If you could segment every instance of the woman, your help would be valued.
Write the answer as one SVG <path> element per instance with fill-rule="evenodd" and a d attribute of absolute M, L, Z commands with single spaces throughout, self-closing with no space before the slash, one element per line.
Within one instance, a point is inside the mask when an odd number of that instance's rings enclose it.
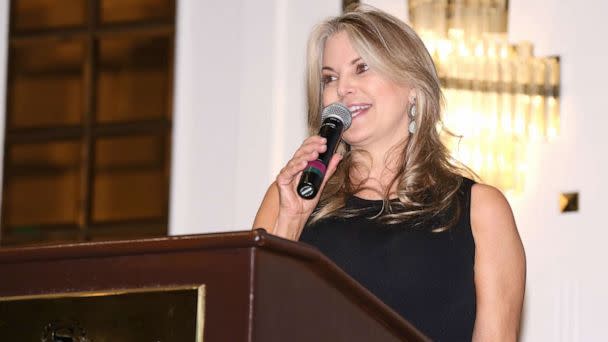
<path fill-rule="evenodd" d="M 305 140 L 271 185 L 260 207 L 253 226 L 266 228 L 270 233 L 316 246 L 339 266 L 432 339 L 442 341 L 512 341 L 517 339 L 525 285 L 525 260 L 523 248 L 508 202 L 497 189 L 466 179 L 467 169 L 454 164 L 440 138 L 441 89 L 433 62 L 422 42 L 412 29 L 394 17 L 376 10 L 359 8 L 320 24 L 311 35 L 308 48 L 308 119 L 311 136 Z M 352 111 L 352 125 L 343 135 L 343 142 L 330 162 L 320 194 L 310 201 L 297 196 L 296 189 L 300 176 L 308 163 L 326 150 L 325 140 L 317 136 L 322 108 L 334 102 L 342 103 Z"/>

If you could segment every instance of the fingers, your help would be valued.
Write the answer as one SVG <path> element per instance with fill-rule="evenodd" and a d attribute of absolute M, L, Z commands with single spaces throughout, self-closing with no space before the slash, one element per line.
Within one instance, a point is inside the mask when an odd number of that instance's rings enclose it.
<path fill-rule="evenodd" d="M 342 154 L 337 153 L 333 155 L 327 168 L 326 174 L 322 183 L 321 186 L 319 193 L 321 193 L 327 181 L 331 178 L 333 174 L 336 170 L 338 165 L 343 158 Z"/>
<path fill-rule="evenodd" d="M 293 182 L 293 181 L 299 173 L 301 173 L 307 165 L 308 161 L 304 159 L 300 158 L 301 159 L 294 159 L 290 160 L 284 168 L 280 172 L 276 180 L 278 185 L 287 185 Z"/>
<path fill-rule="evenodd" d="M 326 143 L 326 139 L 319 136 L 311 136 L 303 142 L 301 146 L 294 154 L 293 159 L 301 158 L 303 157 L 310 161 L 316 159 L 320 153 L 325 152 L 327 148 Z"/>
<path fill-rule="evenodd" d="M 277 177 L 277 183 L 280 185 L 286 185 L 292 183 L 295 178 L 303 171 L 310 161 L 317 159 L 320 153 L 323 153 L 327 148 L 326 143 L 326 139 L 319 136 L 311 136 L 305 140 L 299 149 L 294 154 L 292 158 L 281 171 Z"/>

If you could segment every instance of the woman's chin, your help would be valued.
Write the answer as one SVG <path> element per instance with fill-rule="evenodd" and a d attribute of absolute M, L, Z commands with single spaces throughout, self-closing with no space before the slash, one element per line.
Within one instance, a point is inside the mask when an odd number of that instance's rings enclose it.
<path fill-rule="evenodd" d="M 364 142 L 367 140 L 367 136 L 361 132 L 348 132 L 343 135 L 343 140 L 352 147 L 358 147 L 363 146 Z"/>

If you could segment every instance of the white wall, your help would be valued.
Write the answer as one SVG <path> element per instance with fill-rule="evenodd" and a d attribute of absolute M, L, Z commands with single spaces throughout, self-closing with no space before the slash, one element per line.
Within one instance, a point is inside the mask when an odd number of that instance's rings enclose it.
<path fill-rule="evenodd" d="M 170 230 L 172 234 L 178 234 L 249 229 L 263 195 L 276 174 L 305 136 L 304 63 L 307 36 L 313 25 L 323 18 L 340 13 L 341 0 L 290 1 L 286 0 L 241 0 L 210 2 L 191 0 L 179 0 L 177 36 L 172 178 L 171 187 Z"/>
<path fill-rule="evenodd" d="M 526 193 L 513 205 L 526 248 L 528 260 L 528 285 L 524 336 L 527 341 L 551 340 L 556 341 L 608 341 L 608 332 L 605 328 L 604 308 L 608 306 L 608 278 L 605 263 L 608 258 L 606 219 L 606 195 L 608 191 L 608 166 L 605 137 L 608 118 L 606 111 L 606 83 L 608 72 L 604 64 L 608 57 L 608 47 L 603 40 L 608 28 L 605 14 L 608 10 L 608 3 L 601 0 L 568 1 L 550 0 L 511 0 L 510 5 L 509 36 L 512 41 L 528 40 L 534 43 L 537 55 L 561 55 L 562 86 L 561 107 L 562 122 L 560 137 L 554 142 L 538 146 Z M 580 212 L 571 214 L 558 214 L 557 197 L 561 191 L 580 191 Z"/>
<path fill-rule="evenodd" d="M 402 20 L 408 23 L 409 19 L 408 2 L 407 0 L 402 1 L 400 0 L 360 0 L 360 3 L 371 6 L 375 7 L 389 13 Z"/>

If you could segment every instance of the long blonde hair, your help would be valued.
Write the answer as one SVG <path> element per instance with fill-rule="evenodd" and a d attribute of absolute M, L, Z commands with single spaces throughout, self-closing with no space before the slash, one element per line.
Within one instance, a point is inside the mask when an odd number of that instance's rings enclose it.
<path fill-rule="evenodd" d="M 382 75 L 399 84 L 405 84 L 415 89 L 417 113 L 415 117 L 417 128 L 415 134 L 411 134 L 404 146 L 399 146 L 400 166 L 385 194 L 383 210 L 374 217 L 386 223 L 395 223 L 413 220 L 420 223 L 420 218 L 438 216 L 450 207 L 456 210 L 456 217 L 434 230 L 444 230 L 454 224 L 460 212 L 461 205 L 458 200 L 457 192 L 462 182 L 462 175 L 466 169 L 455 164 L 441 139 L 441 111 L 443 100 L 439 79 L 432 59 L 418 35 L 406 24 L 393 16 L 372 8 L 359 6 L 340 16 L 332 18 L 316 26 L 309 39 L 307 60 L 308 126 L 310 135 L 318 132 L 322 107 L 322 85 L 321 74 L 323 50 L 327 39 L 338 32 L 346 32 L 356 50 L 367 64 Z M 358 213 L 344 210 L 346 199 L 362 189 L 360 185 L 351 183 L 351 172 L 359 166 L 354 162 L 353 153 L 347 143 L 342 142 L 340 148 L 345 155 L 333 177 L 329 179 L 321 196 L 319 208 L 313 214 L 311 222 L 330 216 L 348 217 Z M 396 182 L 399 201 L 390 201 L 388 192 Z"/>

